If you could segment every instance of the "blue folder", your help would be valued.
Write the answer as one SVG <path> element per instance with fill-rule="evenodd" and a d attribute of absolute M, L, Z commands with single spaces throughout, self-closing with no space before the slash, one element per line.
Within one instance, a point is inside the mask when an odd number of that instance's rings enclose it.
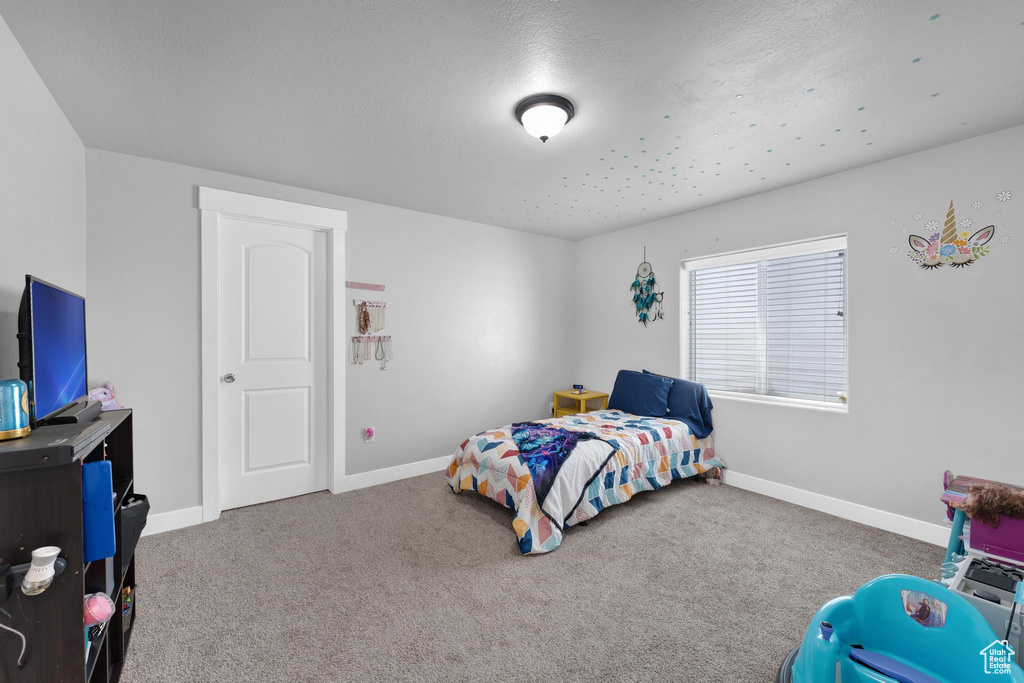
<path fill-rule="evenodd" d="M 110 461 L 100 461 L 82 465 L 83 517 L 83 537 L 84 563 L 113 556 L 116 550 L 113 496 L 112 470 Z"/>

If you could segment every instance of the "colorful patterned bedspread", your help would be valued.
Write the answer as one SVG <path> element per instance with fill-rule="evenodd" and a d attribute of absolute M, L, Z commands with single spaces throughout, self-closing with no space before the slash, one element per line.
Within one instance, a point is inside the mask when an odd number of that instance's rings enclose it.
<path fill-rule="evenodd" d="M 542 505 L 538 503 L 537 494 L 531 474 L 512 437 L 511 425 L 477 434 L 461 444 L 445 473 L 452 491 L 474 490 L 517 512 L 512 522 L 522 554 L 548 553 L 559 546 L 565 530 L 598 514 L 604 507 L 625 502 L 638 492 L 656 490 L 676 479 L 691 477 L 725 464 L 715 455 L 711 438 L 697 439 L 685 423 L 671 419 L 642 417 L 615 410 L 604 410 L 540 421 L 544 424 L 594 435 L 597 439 L 579 442 L 561 467 Z"/>

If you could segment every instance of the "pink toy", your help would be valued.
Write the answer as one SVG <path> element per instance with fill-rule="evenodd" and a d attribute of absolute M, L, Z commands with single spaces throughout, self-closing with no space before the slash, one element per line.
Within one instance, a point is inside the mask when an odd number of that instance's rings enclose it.
<path fill-rule="evenodd" d="M 114 387 L 110 382 L 106 382 L 99 387 L 93 389 L 88 392 L 88 398 L 101 402 L 102 410 L 105 411 L 121 409 L 122 407 L 117 401 L 115 397 Z"/>
<path fill-rule="evenodd" d="M 975 550 L 985 555 L 1008 560 L 1017 565 L 1024 565 L 1024 519 L 1007 517 L 1003 515 L 997 527 L 989 521 L 972 517 L 969 542 L 970 549 Z"/>
<path fill-rule="evenodd" d="M 105 623 L 113 616 L 115 607 L 113 602 L 106 594 L 100 593 L 85 595 L 84 604 L 84 625 L 87 627 L 97 624 Z"/>

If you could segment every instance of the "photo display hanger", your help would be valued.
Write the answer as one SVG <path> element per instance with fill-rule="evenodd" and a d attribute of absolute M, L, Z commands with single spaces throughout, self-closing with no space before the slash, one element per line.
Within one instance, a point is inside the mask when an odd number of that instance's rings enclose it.
<path fill-rule="evenodd" d="M 380 332 L 384 327 L 386 323 L 386 311 L 392 304 L 386 301 L 374 301 L 354 300 L 353 303 L 356 307 L 357 311 L 357 325 L 360 333 L 364 335 L 374 332 Z"/>
<path fill-rule="evenodd" d="M 664 318 L 663 307 L 664 294 L 657 282 L 655 274 L 651 265 L 646 259 L 646 247 L 644 247 L 644 260 L 639 264 L 634 281 L 629 289 L 633 292 L 633 303 L 638 320 L 646 327 L 651 322 Z"/>
<path fill-rule="evenodd" d="M 361 365 L 365 362 L 373 360 L 380 362 L 380 370 L 386 370 L 389 362 L 393 359 L 392 342 L 392 335 L 373 335 L 369 333 L 378 332 L 384 329 L 386 322 L 386 310 L 392 306 L 390 301 L 375 301 L 354 299 L 353 304 L 356 308 L 356 325 L 360 334 L 352 337 L 352 363 Z"/>
<path fill-rule="evenodd" d="M 364 362 L 379 361 L 381 370 L 386 370 L 388 362 L 393 361 L 392 340 L 391 335 L 384 335 L 370 336 L 363 335 L 352 337 L 352 364 L 362 365 Z"/>

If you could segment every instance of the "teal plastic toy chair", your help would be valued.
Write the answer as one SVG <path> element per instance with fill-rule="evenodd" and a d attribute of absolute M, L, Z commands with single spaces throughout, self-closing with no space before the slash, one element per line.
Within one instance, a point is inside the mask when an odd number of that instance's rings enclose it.
<path fill-rule="evenodd" d="M 960 596 L 937 583 L 906 575 L 886 575 L 873 580 L 860 587 L 853 596 L 843 596 L 826 603 L 815 615 L 800 645 L 785 658 L 779 672 L 779 683 L 912 683 L 1024 683 L 1024 671 L 1014 662 L 1012 653 L 973 606 Z"/>

